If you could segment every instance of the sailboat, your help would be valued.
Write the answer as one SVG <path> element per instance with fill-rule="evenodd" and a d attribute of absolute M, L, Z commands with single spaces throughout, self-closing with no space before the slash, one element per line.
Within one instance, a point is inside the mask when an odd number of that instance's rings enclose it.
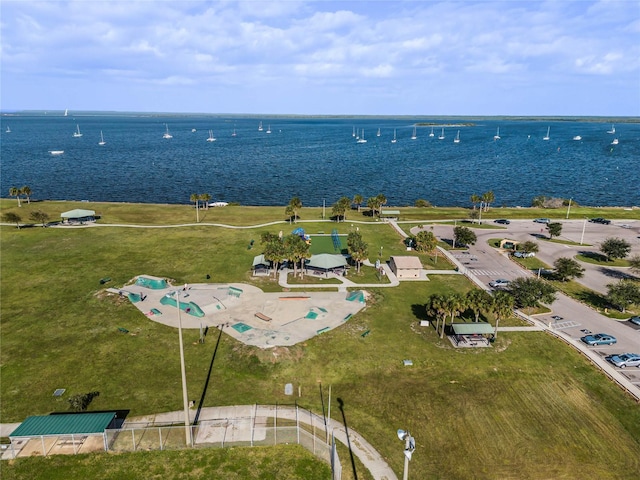
<path fill-rule="evenodd" d="M 396 135 L 396 130 L 394 127 L 394 136 L 392 140 L 391 139 L 391 143 L 395 143 L 397 142 Z"/>
<path fill-rule="evenodd" d="M 364 144 L 362 143 L 367 143 L 367 142 L 366 138 L 365 140 L 364 129 L 362 129 L 362 135 L 359 139 L 358 137 L 357 143 Z"/>
<path fill-rule="evenodd" d="M 169 133 L 168 125 L 166 124 L 165 124 L 166 130 L 164 134 L 163 133 L 163 138 L 166 139 L 170 139 L 174 137 Z"/>
<path fill-rule="evenodd" d="M 68 116 L 68 109 L 65 109 L 64 115 L 65 117 Z"/>
<path fill-rule="evenodd" d="M 607 131 L 608 134 L 615 134 L 616 130 L 615 131 L 615 127 L 613 124 L 611 130 Z"/>
<path fill-rule="evenodd" d="M 454 139 L 454 143 L 460 143 L 460 132 L 458 129 L 456 137 Z"/>
<path fill-rule="evenodd" d="M 441 140 L 445 139 L 444 130 L 444 128 L 442 128 L 441 135 L 437 138 L 440 140 Z"/>
<path fill-rule="evenodd" d="M 270 127 L 270 125 L 269 125 L 266 132 L 267 134 L 271 134 L 272 133 Z"/>
<path fill-rule="evenodd" d="M 103 146 L 107 143 L 105 142 L 103 137 L 103 133 L 101 130 L 100 134 L 101 138 L 100 142 L 98 142 L 98 145 Z"/>
<path fill-rule="evenodd" d="M 260 121 L 258 129 L 258 131 L 263 131 L 263 128 L 262 121 Z"/>
<path fill-rule="evenodd" d="M 211 130 L 209 130 L 209 136 L 206 141 L 208 142 L 212 142 L 216 141 L 216 140 L 213 135 L 213 131 Z"/>
<path fill-rule="evenodd" d="M 231 136 L 234 137 L 236 137 L 237 136 L 235 127 Z"/>
<path fill-rule="evenodd" d="M 619 142 L 618 138 L 614 138 L 612 142 L 611 141 L 611 145 L 618 145 L 619 143 Z"/>
<path fill-rule="evenodd" d="M 73 137 L 78 138 L 83 136 L 84 135 L 80 132 L 79 125 L 78 124 L 76 130 L 73 134 Z"/>
<path fill-rule="evenodd" d="M 429 133 L 429 137 L 434 137 L 434 130 L 432 126 L 430 134 Z"/>
<path fill-rule="evenodd" d="M 381 132 L 380 128 L 378 128 L 377 135 L 377 137 L 380 137 L 381 136 Z"/>
<path fill-rule="evenodd" d="M 574 142 L 575 141 L 579 141 L 582 140 L 582 137 L 579 135 L 577 135 L 573 137 Z"/>
<path fill-rule="evenodd" d="M 497 131 L 496 135 L 493 136 L 494 140 L 499 140 L 501 139 L 499 131 L 499 127 L 497 127 Z"/>
<path fill-rule="evenodd" d="M 352 137 L 356 137 L 356 132 L 355 125 L 353 128 Z"/>
<path fill-rule="evenodd" d="M 417 131 L 415 126 L 414 125 L 413 133 L 411 137 L 411 140 L 416 140 L 417 138 Z"/>
<path fill-rule="evenodd" d="M 9 126 L 7 126 L 6 131 L 6 133 L 11 133 L 11 130 Z"/>
<path fill-rule="evenodd" d="M 547 133 L 545 137 L 543 137 L 543 140 L 547 141 L 550 140 L 550 127 L 548 127 Z"/>

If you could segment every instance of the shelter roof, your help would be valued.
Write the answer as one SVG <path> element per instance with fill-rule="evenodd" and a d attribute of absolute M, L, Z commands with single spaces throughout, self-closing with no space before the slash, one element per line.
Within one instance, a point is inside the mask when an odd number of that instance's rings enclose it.
<path fill-rule="evenodd" d="M 99 413 L 84 413 L 37 416 L 30 416 L 8 436 L 13 437 L 26 437 L 48 435 L 85 434 L 103 433 L 116 416 L 116 412 L 103 412 Z"/>
<path fill-rule="evenodd" d="M 393 261 L 398 269 L 422 269 L 423 267 L 421 263 L 419 258 L 415 256 L 392 256 Z"/>
<path fill-rule="evenodd" d="M 264 255 L 262 254 L 254 257 L 252 266 L 254 267 L 258 265 L 270 265 L 270 261 L 265 259 Z"/>
<path fill-rule="evenodd" d="M 95 216 L 95 211 L 91 210 L 77 209 L 72 210 L 67 212 L 61 213 L 61 217 L 64 218 L 79 218 L 90 217 Z"/>
<path fill-rule="evenodd" d="M 343 255 L 335 254 L 318 254 L 316 255 L 312 255 L 307 264 L 308 267 L 312 267 L 326 269 L 330 269 L 335 268 L 342 267 L 347 265 L 347 261 Z"/>
<path fill-rule="evenodd" d="M 380 213 L 381 216 L 388 215 L 392 215 L 397 216 L 401 213 L 400 212 L 399 210 L 382 210 Z"/>
<path fill-rule="evenodd" d="M 482 322 L 472 323 L 455 323 L 451 325 L 455 334 L 461 335 L 484 334 L 490 334 L 494 333 L 494 328 L 490 324 Z"/>

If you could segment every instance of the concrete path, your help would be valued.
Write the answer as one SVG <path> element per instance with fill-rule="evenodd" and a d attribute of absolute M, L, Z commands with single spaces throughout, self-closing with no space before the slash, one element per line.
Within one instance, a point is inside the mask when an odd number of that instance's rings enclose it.
<path fill-rule="evenodd" d="M 328 431 L 334 434 L 336 439 L 346 446 L 350 443 L 353 454 L 358 457 L 363 464 L 371 473 L 375 480 L 398 480 L 396 475 L 382 456 L 364 437 L 352 429 L 348 427 L 349 437 L 348 442 L 344 425 L 338 421 L 327 418 Z M 245 420 L 249 418 L 273 416 L 276 407 L 269 405 L 264 406 L 248 405 L 240 405 L 236 406 L 216 407 L 206 407 L 201 410 L 198 423 L 202 424 L 210 420 L 226 419 L 231 423 L 235 420 Z M 180 423 L 184 421 L 184 412 L 179 411 L 130 418 L 126 421 L 122 428 L 139 428 L 156 424 Z M 298 416 L 295 407 L 283 406 L 277 406 L 277 418 L 300 422 L 310 425 L 305 415 Z M 351 468 L 349 458 L 340 457 L 343 470 Z M 190 414 L 191 423 L 195 419 L 196 411 L 191 409 Z M 311 420 L 312 423 L 314 418 L 323 421 L 321 416 L 314 415 Z"/>

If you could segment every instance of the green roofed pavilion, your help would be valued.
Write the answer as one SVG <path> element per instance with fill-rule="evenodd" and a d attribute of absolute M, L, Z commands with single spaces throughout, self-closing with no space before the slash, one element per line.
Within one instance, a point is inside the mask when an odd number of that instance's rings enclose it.
<path fill-rule="evenodd" d="M 460 335 L 489 334 L 494 334 L 494 327 L 487 323 L 481 322 L 476 323 L 462 323 L 452 324 L 452 328 L 455 334 Z"/>
<path fill-rule="evenodd" d="M 10 438 L 23 437 L 30 437 L 52 435 L 91 434 L 101 434 L 106 430 L 116 417 L 116 412 L 106 412 L 102 413 L 63 414 L 57 415 L 35 416 L 29 417 L 16 428 L 9 436 Z"/>

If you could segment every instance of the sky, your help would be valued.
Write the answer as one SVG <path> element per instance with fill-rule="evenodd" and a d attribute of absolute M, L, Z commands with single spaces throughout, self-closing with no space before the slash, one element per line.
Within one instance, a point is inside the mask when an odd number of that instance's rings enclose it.
<path fill-rule="evenodd" d="M 640 0 L 464 1 L 285 1 L 91 0 L 57 1 L 0 0 L 1 68 L 0 107 L 3 111 L 40 110 L 329 115 L 398 115 L 631 116 L 640 116 Z"/>

